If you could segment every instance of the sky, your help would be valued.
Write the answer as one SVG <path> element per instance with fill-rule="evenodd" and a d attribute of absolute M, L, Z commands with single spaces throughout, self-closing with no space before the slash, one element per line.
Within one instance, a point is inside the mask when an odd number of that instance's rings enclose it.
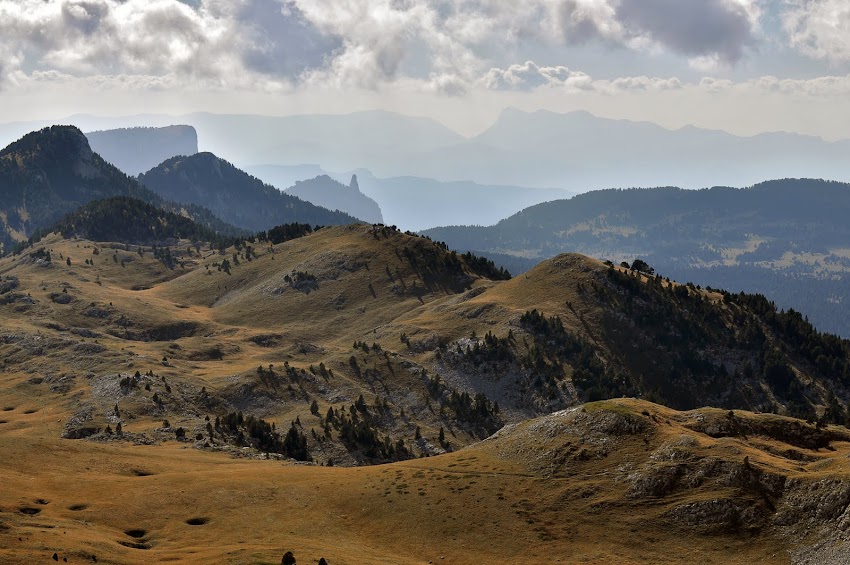
<path fill-rule="evenodd" d="M 79 113 L 114 116 L 154 113 L 180 114 L 197 111 L 283 115 L 383 109 L 432 118 L 468 136 L 483 131 L 506 107 L 564 112 L 581 109 L 606 117 L 651 121 L 670 128 L 693 125 L 747 135 L 768 131 L 790 131 L 820 136 L 829 140 L 850 138 L 850 2 L 843 0 L 408 0 L 0 0 L 0 122 L 59 118 Z"/>

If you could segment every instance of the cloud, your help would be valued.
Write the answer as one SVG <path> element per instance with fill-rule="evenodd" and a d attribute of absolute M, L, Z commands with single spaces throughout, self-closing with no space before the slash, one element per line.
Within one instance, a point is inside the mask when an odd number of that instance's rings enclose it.
<path fill-rule="evenodd" d="M 550 88 L 559 89 L 568 93 L 593 92 L 605 94 L 615 94 L 623 92 L 654 91 L 674 90 L 682 88 L 682 83 L 677 77 L 663 78 L 642 76 L 622 77 L 614 79 L 596 80 L 585 72 L 570 69 L 565 66 L 539 66 L 531 60 L 523 64 L 514 64 L 504 69 L 492 67 L 476 84 L 489 90 L 532 90 L 538 88 Z"/>
<path fill-rule="evenodd" d="M 699 0 L 695 1 L 671 0 L 621 0 L 616 12 L 618 20 L 622 23 L 626 36 L 641 37 L 651 40 L 673 52 L 692 57 L 711 58 L 730 63 L 736 62 L 742 58 L 745 48 L 755 46 L 761 11 L 755 0 Z"/>
<path fill-rule="evenodd" d="M 314 86 L 379 90 L 388 86 L 459 96 L 480 85 L 492 90 L 549 87 L 573 92 L 679 88 L 671 79 L 635 77 L 596 82 L 587 74 L 563 65 L 511 64 L 524 53 L 590 43 L 605 48 L 676 54 L 704 74 L 736 62 L 757 46 L 760 34 L 761 0 L 427 0 L 0 0 L 0 87 L 36 81 L 79 79 L 91 84 L 113 85 L 132 84 L 195 90 L 236 89 L 276 92 L 304 86 Z M 789 0 L 800 6 L 809 4 L 804 0 Z"/>
<path fill-rule="evenodd" d="M 607 82 L 614 91 L 660 91 L 677 90 L 682 88 L 683 84 L 680 79 L 674 77 L 668 78 L 662 78 L 642 76 L 618 78 Z M 601 89 L 598 85 L 602 84 L 606 81 L 597 81 L 597 88 Z"/>
<path fill-rule="evenodd" d="M 530 60 L 521 65 L 517 64 L 510 66 L 506 69 L 492 68 L 479 80 L 480 84 L 489 89 L 528 89 L 542 86 L 559 87 L 581 90 L 590 88 L 592 80 L 588 75 L 582 72 L 572 71 L 565 66 L 541 67 Z"/>
<path fill-rule="evenodd" d="M 836 97 L 844 97 L 850 94 L 850 75 L 844 76 L 826 76 L 809 79 L 781 79 L 774 76 L 764 76 L 748 81 L 743 84 L 747 87 L 770 93 L 776 93 L 819 98 Z"/>
<path fill-rule="evenodd" d="M 782 18 L 791 45 L 806 55 L 818 59 L 823 59 L 835 62 L 850 62 L 850 4 L 844 0 L 785 0 L 789 5 Z"/>
<path fill-rule="evenodd" d="M 667 51 L 700 61 L 716 61 L 731 65 L 742 58 L 747 49 L 757 45 L 761 12 L 757 0 L 528 0 L 405 0 L 293 0 L 307 20 L 327 35 L 340 38 L 341 46 L 332 56 L 327 67 L 309 74 L 310 81 L 373 87 L 402 76 L 426 78 L 432 74 L 456 76 L 471 83 L 487 69 L 531 45 L 548 47 L 591 43 L 647 51 Z M 500 76 L 495 73 L 488 79 L 507 86 L 531 83 L 558 84 L 557 68 L 522 69 L 511 66 Z"/>
<path fill-rule="evenodd" d="M 701 89 L 711 93 L 720 93 L 731 89 L 734 87 L 734 83 L 730 80 L 726 79 L 718 79 L 711 77 L 703 77 L 699 83 L 700 90 Z"/>
<path fill-rule="evenodd" d="M 433 75 L 424 90 L 450 96 L 460 96 L 466 93 L 470 86 L 462 79 L 455 75 L 449 74 Z"/>
<path fill-rule="evenodd" d="M 294 80 L 307 69 L 324 63 L 326 55 L 339 47 L 339 40 L 319 34 L 292 4 L 263 0 L 204 0 L 194 5 L 176 0 L 0 0 L 0 56 L 6 61 L 16 61 L 15 65 L 6 64 L 5 75 L 8 82 L 12 73 L 56 71 L 78 77 L 135 75 L 146 76 L 172 76 L 187 86 L 201 88 L 243 86 L 257 87 L 278 86 Z"/>

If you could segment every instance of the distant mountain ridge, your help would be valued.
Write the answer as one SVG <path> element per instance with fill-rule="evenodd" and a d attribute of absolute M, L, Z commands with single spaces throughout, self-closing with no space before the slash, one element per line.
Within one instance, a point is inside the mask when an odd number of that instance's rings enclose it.
<path fill-rule="evenodd" d="M 358 174 L 362 191 L 380 204 L 385 220 L 415 230 L 461 223 L 492 224 L 527 206 L 559 197 L 528 193 L 518 187 L 563 189 L 573 193 L 617 187 L 679 186 L 685 188 L 712 186 L 748 186 L 769 178 L 827 178 L 850 183 L 850 169 L 846 157 L 850 152 L 850 140 L 829 142 L 813 136 L 776 132 L 746 137 L 688 126 L 673 130 L 650 123 L 598 117 L 583 111 L 562 114 L 549 111 L 525 111 L 508 108 L 484 132 L 468 138 L 432 119 L 411 117 L 380 110 L 340 115 L 261 116 L 197 113 L 178 116 L 144 115 L 113 118 L 74 116 L 73 121 L 90 130 L 143 125 L 160 127 L 182 122 L 196 128 L 201 150 L 225 156 L 237 166 L 282 189 L 327 171 L 346 173 L 345 177 L 333 177 L 345 183 L 352 172 Z M 500 194 L 484 192 L 454 206 L 437 206 L 410 188 L 415 179 L 432 179 L 428 184 L 458 195 L 476 185 L 507 187 Z M 515 206 L 482 210 L 478 216 L 462 223 L 450 213 L 461 208 L 479 210 L 468 203 L 503 200 L 508 194 Z M 409 196 L 430 208 L 419 217 L 435 218 L 427 225 L 404 213 L 403 199 Z M 27 124 L 0 125 L 0 137 L 19 131 Z M 256 168 L 276 165 L 289 170 L 267 175 Z M 370 171 L 375 178 L 388 181 L 372 187 L 363 171 Z M 464 186 L 442 187 L 439 183 L 469 182 Z"/>
<path fill-rule="evenodd" d="M 180 155 L 192 155 L 198 152 L 198 136 L 194 127 L 186 125 L 172 125 L 158 128 L 148 127 L 139 127 L 97 131 L 85 133 L 91 148 L 107 161 L 132 177 L 149 170 L 170 157 Z"/>
<path fill-rule="evenodd" d="M 671 130 L 652 123 L 603 118 L 581 111 L 562 114 L 543 110 L 530 112 L 507 108 L 490 128 L 454 147 L 436 149 L 415 161 L 416 175 L 444 179 L 467 179 L 486 184 L 513 184 L 535 187 L 556 187 L 579 191 L 619 187 L 637 187 L 675 185 L 690 188 L 717 185 L 745 186 L 767 178 L 813 176 L 850 180 L 850 167 L 846 166 L 844 157 L 850 149 L 850 141 L 827 142 L 815 137 L 784 133 L 773 133 L 742 137 L 720 131 L 704 130 L 693 126 Z"/>
<path fill-rule="evenodd" d="M 66 214 L 91 201 L 118 196 L 128 196 L 189 217 L 206 227 L 222 233 L 240 233 L 237 229 L 227 224 L 200 206 L 179 206 L 169 203 L 105 161 L 91 149 L 86 138 L 80 130 L 72 126 L 53 126 L 26 135 L 0 152 L 0 246 L 5 253 L 16 243 L 27 239 L 38 230 L 53 225 Z"/>
<path fill-rule="evenodd" d="M 380 207 L 384 222 L 415 231 L 456 223 L 476 225 L 491 225 L 529 206 L 540 203 L 564 198 L 573 195 L 569 190 L 530 188 L 518 186 L 483 185 L 466 181 L 446 182 L 428 178 L 412 177 L 379 178 L 366 169 L 358 169 L 353 172 L 357 177 L 361 192 L 376 202 Z M 260 165 L 246 168 L 250 173 L 277 187 L 291 186 L 299 180 L 310 179 L 317 175 L 327 175 L 339 182 L 352 173 L 329 173 L 313 165 L 295 166 L 273 165 Z"/>
<path fill-rule="evenodd" d="M 429 228 L 441 223 L 459 223 L 481 225 L 492 225 L 526 207 L 543 202 L 562 199 L 572 195 L 570 191 L 541 188 L 528 188 L 521 186 L 485 185 L 467 181 L 439 181 L 431 178 L 411 177 L 379 178 L 369 172 L 357 171 L 362 191 L 376 200 L 380 205 L 388 222 L 416 231 Z"/>
<path fill-rule="evenodd" d="M 786 179 L 761 183 L 746 189 L 719 187 L 701 190 L 688 190 L 672 187 L 647 189 L 607 190 L 589 192 L 570 198 L 532 206 L 490 227 L 448 227 L 425 231 L 428 235 L 460 242 L 463 249 L 471 246 L 486 249 L 524 250 L 532 256 L 542 257 L 563 251 L 565 246 L 583 248 L 596 254 L 605 253 L 613 258 L 640 255 L 660 260 L 665 253 L 671 261 L 691 263 L 695 258 L 708 266 L 729 263 L 732 256 L 721 251 L 733 244 L 744 246 L 756 240 L 756 250 L 764 243 L 770 243 L 774 253 L 765 259 L 778 259 L 793 245 L 802 250 L 817 251 L 850 243 L 850 225 L 846 222 L 850 209 L 850 184 L 810 179 Z M 750 258 L 742 251 L 733 257 L 746 261 Z M 785 248 L 776 247 L 782 240 L 788 240 Z"/>
<path fill-rule="evenodd" d="M 835 295 L 835 285 L 850 278 L 850 184 L 808 179 L 788 179 L 761 183 L 747 189 L 717 187 L 697 191 L 669 188 L 594 191 L 563 200 L 533 206 L 491 227 L 445 227 L 423 232 L 458 249 L 514 256 L 523 260 L 544 259 L 565 251 L 574 251 L 619 262 L 640 257 L 663 273 L 681 280 L 692 280 L 736 290 L 767 293 L 783 305 L 807 311 L 821 328 L 850 336 L 850 326 L 847 322 L 850 306 Z M 792 278 L 804 277 L 810 287 L 802 294 Z M 517 262 L 501 261 L 517 272 Z"/>
<path fill-rule="evenodd" d="M 314 178 L 298 182 L 283 191 L 285 193 L 328 209 L 342 211 L 365 222 L 376 224 L 385 222 L 379 204 L 361 192 L 356 175 L 352 176 L 349 186 L 336 181 L 327 175 L 321 175 Z"/>
<path fill-rule="evenodd" d="M 207 207 L 224 220 L 248 231 L 263 231 L 280 224 L 293 223 L 307 223 L 315 225 L 337 225 L 360 222 L 357 218 L 343 212 L 329 210 L 284 193 L 239 169 L 208 151 L 190 156 L 180 156 L 169 159 L 138 177 L 142 184 L 163 197 L 180 203 L 202 205 Z"/>
<path fill-rule="evenodd" d="M 71 119 L 88 130 L 145 125 L 159 127 L 183 122 L 196 128 L 203 149 L 225 156 L 242 169 L 261 164 L 286 166 L 315 163 L 327 171 L 371 170 L 379 178 L 400 177 L 431 178 L 440 181 L 471 181 L 479 184 L 551 188 L 583 191 L 615 187 L 678 186 L 695 189 L 707 186 L 749 186 L 767 178 L 818 177 L 850 182 L 850 167 L 846 162 L 850 141 L 828 142 L 813 136 L 779 132 L 765 133 L 748 137 L 690 126 L 673 130 L 651 123 L 599 117 L 584 111 L 561 113 L 543 110 L 529 112 L 508 107 L 484 132 L 468 138 L 429 118 L 411 117 L 381 110 L 335 115 L 262 116 L 197 113 L 178 116 L 146 115 L 111 118 L 75 116 Z M 19 132 L 26 124 L 0 125 L 0 132 Z"/>

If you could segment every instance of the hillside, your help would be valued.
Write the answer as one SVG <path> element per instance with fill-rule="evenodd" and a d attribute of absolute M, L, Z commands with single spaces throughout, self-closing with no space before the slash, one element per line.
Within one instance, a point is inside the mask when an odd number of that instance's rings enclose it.
<path fill-rule="evenodd" d="M 676 278 L 750 292 L 763 293 L 783 306 L 805 311 L 821 328 L 850 336 L 848 303 L 841 299 L 848 287 L 850 229 L 845 219 L 850 213 L 850 184 L 805 179 L 788 179 L 762 183 L 746 189 L 719 187 L 697 191 L 667 188 L 595 191 L 571 198 L 530 207 L 490 227 L 445 227 L 423 232 L 435 239 L 444 241 L 454 248 L 540 260 L 569 250 L 618 262 L 639 257 L 663 273 Z M 506 261 L 513 268 L 518 262 Z"/>
<path fill-rule="evenodd" d="M 166 245 L 170 242 L 184 239 L 224 245 L 228 240 L 217 233 L 194 222 L 187 217 L 163 210 L 140 200 L 127 197 L 114 197 L 88 203 L 69 214 L 48 230 L 61 234 L 65 237 L 115 242 L 127 244 Z"/>
<path fill-rule="evenodd" d="M 356 175 L 352 176 L 350 184 L 347 186 L 332 179 L 326 175 L 321 175 L 311 179 L 297 182 L 282 192 L 330 210 L 340 210 L 353 217 L 368 223 L 382 224 L 384 221 L 379 204 L 361 192 Z"/>
<path fill-rule="evenodd" d="M 174 125 L 162 127 L 145 127 L 123 128 L 89 132 L 85 134 L 92 149 L 107 161 L 131 176 L 136 176 L 154 167 L 169 158 L 180 155 L 192 155 L 198 152 L 198 138 L 196 130 L 192 126 L 182 125 Z"/>
<path fill-rule="evenodd" d="M 0 152 L 0 251 L 7 252 L 18 242 L 26 240 L 37 231 L 51 226 L 68 213 L 91 201 L 118 196 L 137 198 L 161 208 L 167 209 L 190 217 L 211 229 L 232 235 L 239 232 L 199 206 L 177 206 L 165 201 L 105 161 L 90 148 L 86 138 L 78 129 L 71 126 L 55 126 L 26 135 Z"/>
<path fill-rule="evenodd" d="M 845 510 L 848 452 L 847 411 L 850 353 L 849 343 L 817 332 L 796 312 L 779 312 L 763 298 L 689 287 L 573 254 L 559 256 L 512 280 L 481 258 L 453 253 L 431 241 L 382 226 L 350 225 L 319 229 L 290 225 L 276 228 L 222 250 L 189 238 L 143 245 L 86 240 L 93 232 L 51 233 L 20 254 L 0 259 L 0 439 L 0 466 L 11 487 L 0 492 L 0 548 L 8 554 L 133 563 L 151 560 L 277 563 L 285 550 L 301 559 L 345 563 L 490 562 L 534 563 L 559 555 L 569 560 L 639 563 L 662 553 L 668 561 L 798 563 L 804 557 L 825 563 Z M 690 411 L 681 413 L 643 401 L 584 402 L 623 395 L 638 396 Z M 810 423 L 769 414 L 746 414 L 742 408 L 804 416 Z M 80 215 L 100 226 L 107 216 Z"/>
<path fill-rule="evenodd" d="M 104 428 L 111 420 L 107 409 L 119 402 L 136 417 L 147 414 L 170 420 L 195 433 L 205 434 L 201 413 L 223 416 L 241 411 L 280 421 L 300 418 L 312 458 L 347 463 L 404 458 L 443 451 L 484 438 L 504 424 L 605 397 L 639 396 L 685 410 L 707 403 L 718 407 L 776 412 L 837 423 L 845 421 L 850 379 L 850 348 L 846 341 L 818 333 L 797 312 L 779 312 L 762 297 L 702 290 L 609 266 L 578 255 L 563 255 L 511 280 L 484 260 L 450 253 L 432 242 L 387 228 L 352 225 L 312 231 L 308 225 L 277 228 L 222 251 L 193 239 L 147 247 L 48 236 L 18 256 L 0 260 L 0 275 L 4 276 L 2 314 L 9 327 L 21 328 L 0 350 L 8 373 L 33 369 L 50 375 L 69 374 L 65 351 L 95 349 L 101 354 L 74 360 L 72 374 L 93 373 L 104 387 L 97 395 L 74 401 L 75 412 L 89 416 L 67 429 L 71 435 Z M 33 360 L 48 335 L 54 355 Z M 230 445 L 235 439 L 225 432 L 223 442 Z M 347 436 L 361 424 L 361 435 Z M 143 426 L 144 435 L 160 433 Z M 149 404 L 156 391 L 160 403 Z"/>
<path fill-rule="evenodd" d="M 166 199 L 185 204 L 192 204 L 207 207 L 224 220 L 238 227 L 252 231 L 266 230 L 277 225 L 288 223 L 306 223 L 316 225 L 338 225 L 358 222 L 356 218 L 342 212 L 329 210 L 284 193 L 237 168 L 212 154 L 204 152 L 195 155 L 174 157 L 139 176 L 139 182 Z"/>
<path fill-rule="evenodd" d="M 292 551 L 298 563 L 314 563 L 323 557 L 331 565 L 447 563 L 451 564 L 578 562 L 601 563 L 840 564 L 849 547 L 839 533 L 846 519 L 848 432 L 818 429 L 778 417 L 708 409 L 681 413 L 644 402 L 626 400 L 588 405 L 505 429 L 490 440 L 455 453 L 392 465 L 352 469 L 298 466 L 197 451 L 173 440 L 154 445 L 133 445 L 128 442 L 75 442 L 54 437 L 52 420 L 66 416 L 61 410 L 36 405 L 30 397 L 6 397 L 0 463 L 8 487 L 0 491 L 0 560 L 49 561 L 55 552 L 60 562 L 137 563 L 172 560 L 184 563 L 279 563 L 284 552 Z"/>

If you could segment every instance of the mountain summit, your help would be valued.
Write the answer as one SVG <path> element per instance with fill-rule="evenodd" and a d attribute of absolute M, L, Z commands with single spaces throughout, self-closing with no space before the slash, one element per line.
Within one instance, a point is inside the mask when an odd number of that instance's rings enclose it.
<path fill-rule="evenodd" d="M 139 177 L 141 183 L 165 198 L 182 203 L 202 205 L 208 207 L 225 220 L 239 227 L 254 231 L 266 230 L 277 225 L 294 222 L 324 225 L 335 225 L 356 223 L 358 219 L 346 213 L 327 209 L 284 193 L 239 169 L 208 151 L 190 156 L 180 156 L 169 159 Z"/>
<path fill-rule="evenodd" d="M 116 196 L 132 196 L 149 202 L 158 198 L 93 152 L 86 138 L 80 130 L 72 126 L 53 126 L 27 135 L 0 151 L 0 248 L 6 252 L 13 243 L 25 240 L 39 229 L 53 224 L 63 216 L 90 201 Z"/>
<path fill-rule="evenodd" d="M 142 186 L 134 179 L 129 177 L 92 150 L 85 135 L 75 126 L 53 126 L 29 134 L 0 151 L 0 250 L 5 253 L 16 243 L 26 240 L 39 230 L 53 225 L 65 215 L 92 201 L 119 196 L 135 198 L 162 209 L 188 217 L 205 227 L 221 233 L 236 234 L 238 230 L 222 221 L 200 205 L 175 205 Z"/>
<path fill-rule="evenodd" d="M 361 192 L 356 173 L 351 179 L 349 187 L 339 183 L 325 174 L 312 179 L 298 182 L 293 186 L 285 190 L 285 193 L 329 209 L 338 209 L 369 223 L 383 223 L 384 221 L 381 209 L 375 201 Z"/>

